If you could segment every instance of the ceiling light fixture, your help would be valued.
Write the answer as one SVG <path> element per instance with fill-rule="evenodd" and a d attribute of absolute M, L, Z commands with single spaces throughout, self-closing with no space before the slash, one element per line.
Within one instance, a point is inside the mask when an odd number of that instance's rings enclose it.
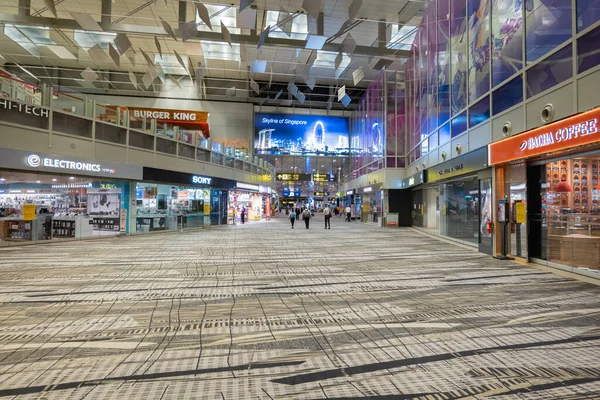
<path fill-rule="evenodd" d="M 52 178 L 52 182 L 56 182 L 58 180 L 56 178 Z"/>
<path fill-rule="evenodd" d="M 69 177 L 70 180 L 74 180 L 76 178 L 72 177 Z"/>
<path fill-rule="evenodd" d="M 38 184 L 42 182 L 38 180 L 35 182 L 38 183 Z"/>

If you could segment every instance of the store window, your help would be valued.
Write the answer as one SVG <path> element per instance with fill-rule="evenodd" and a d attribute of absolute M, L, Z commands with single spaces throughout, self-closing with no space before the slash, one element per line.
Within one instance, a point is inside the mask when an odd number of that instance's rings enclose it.
<path fill-rule="evenodd" d="M 542 210 L 547 226 L 547 261 L 570 267 L 600 269 L 600 151 L 591 155 L 579 156 L 553 161 L 546 164 L 546 182 L 542 186 L 543 199 L 542 204 Z"/>
<path fill-rule="evenodd" d="M 478 181 L 476 177 L 472 177 L 440 185 L 439 190 L 439 199 L 441 207 L 440 226 L 440 234 L 448 237 L 465 241 L 470 243 L 477 244 L 479 240 L 479 192 Z"/>
<path fill-rule="evenodd" d="M 242 211 L 244 211 L 245 217 L 245 222 L 256 221 L 262 220 L 265 216 L 266 200 L 264 195 L 260 193 L 237 190 L 230 190 L 228 197 L 228 207 L 229 223 L 241 223 L 241 219 Z"/>
<path fill-rule="evenodd" d="M 139 182 L 136 185 L 136 204 L 135 208 L 136 222 L 136 232 L 140 233 L 198 227 L 202 227 L 204 223 L 204 204 L 210 202 L 210 189 L 170 185 Z"/>
<path fill-rule="evenodd" d="M 129 203 L 129 182 L 95 177 L 88 177 L 14 171 L 10 170 L 0 170 L 0 246 L 6 246 L 17 242 L 70 240 L 97 237 L 115 236 L 129 231 L 128 221 Z"/>

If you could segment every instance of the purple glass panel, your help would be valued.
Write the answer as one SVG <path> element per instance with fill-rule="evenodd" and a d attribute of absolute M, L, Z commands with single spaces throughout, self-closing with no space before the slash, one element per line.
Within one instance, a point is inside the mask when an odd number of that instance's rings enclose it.
<path fill-rule="evenodd" d="M 525 0 L 526 21 L 526 59 L 527 63 L 531 63 L 541 58 L 546 54 L 572 37 L 572 12 L 571 1 L 567 0 Z"/>
<path fill-rule="evenodd" d="M 592 25 L 600 20 L 600 0 L 577 0 L 577 28 L 578 32 L 583 30 Z"/>
<path fill-rule="evenodd" d="M 519 76 L 505 84 L 493 92 L 492 100 L 493 106 L 493 111 L 494 115 L 498 114 L 523 101 L 523 80 L 521 76 Z"/>
<path fill-rule="evenodd" d="M 527 89 L 528 97 L 534 96 L 572 77 L 573 76 L 572 59 L 572 45 L 570 44 L 534 66 L 527 71 Z"/>
<path fill-rule="evenodd" d="M 451 76 L 452 84 L 451 88 L 452 100 L 452 115 L 455 115 L 465 108 L 467 103 L 467 52 L 468 48 L 467 44 L 466 25 L 466 10 L 467 12 L 466 0 L 451 0 L 450 5 L 450 39 L 452 55 L 451 60 Z"/>
<path fill-rule="evenodd" d="M 490 100 L 488 95 L 474 105 L 469 108 L 469 127 L 472 127 L 489 119 L 490 115 Z"/>
<path fill-rule="evenodd" d="M 418 68 L 419 76 L 417 84 L 419 89 L 418 90 L 419 118 L 419 128 L 422 136 L 428 134 L 427 117 L 427 73 L 428 69 L 427 46 L 428 45 L 427 38 L 427 27 L 426 16 L 418 29 L 419 33 L 419 63 Z"/>
<path fill-rule="evenodd" d="M 461 134 L 467 130 L 467 115 L 466 111 L 461 114 L 453 118 L 451 122 L 452 126 L 452 137 L 455 137 Z"/>
<path fill-rule="evenodd" d="M 395 168 L 396 166 L 396 157 L 387 157 L 386 160 L 386 167 L 389 168 Z"/>
<path fill-rule="evenodd" d="M 469 79 L 468 93 L 469 97 L 470 104 L 490 90 L 489 76 L 490 72 L 490 6 L 488 0 L 469 0 L 469 56 L 470 54 L 468 79 Z"/>
<path fill-rule="evenodd" d="M 439 119 L 439 125 L 443 124 L 449 120 L 450 114 L 450 48 L 449 31 L 450 27 L 449 12 L 449 0 L 437 0 L 437 24 L 438 30 L 437 30 L 438 84 L 438 97 Z"/>
<path fill-rule="evenodd" d="M 405 168 L 406 166 L 406 159 L 403 157 L 399 157 L 397 158 L 396 167 L 399 168 Z"/>
<path fill-rule="evenodd" d="M 523 14 L 522 15 L 523 0 L 508 0 L 504 1 L 492 1 L 492 74 L 493 86 L 496 86 L 512 76 L 518 71 L 523 68 L 522 55 Z"/>
<path fill-rule="evenodd" d="M 437 25 L 436 10 L 437 12 L 435 1 L 429 3 L 426 10 L 427 18 L 427 57 L 428 61 L 427 78 L 427 96 L 428 118 L 428 133 L 438 128 L 438 103 L 437 50 Z"/>
<path fill-rule="evenodd" d="M 578 41 L 578 73 L 581 73 L 600 64 L 600 53 L 598 50 L 598 43 L 600 43 L 600 26 L 582 36 Z"/>

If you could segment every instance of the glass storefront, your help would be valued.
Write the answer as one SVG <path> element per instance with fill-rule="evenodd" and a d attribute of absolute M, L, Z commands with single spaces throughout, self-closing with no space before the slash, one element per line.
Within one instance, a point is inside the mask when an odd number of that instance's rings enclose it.
<path fill-rule="evenodd" d="M 541 233 L 539 237 L 531 237 L 529 243 L 532 256 L 551 263 L 570 268 L 584 268 L 600 270 L 600 151 L 581 155 L 576 155 L 547 161 L 542 164 L 528 165 L 529 178 L 540 174 L 539 184 L 533 179 L 529 179 L 527 195 L 531 204 L 531 219 L 532 229 Z"/>
<path fill-rule="evenodd" d="M 241 190 L 230 190 L 228 194 L 228 199 L 229 219 L 231 224 L 235 215 L 235 223 L 241 223 L 241 216 L 242 210 L 245 210 L 245 222 L 256 221 L 260 221 L 266 217 L 266 211 L 267 203 L 265 197 L 269 195 L 260 193 Z"/>
<path fill-rule="evenodd" d="M 492 235 L 487 230 L 487 223 L 490 219 L 492 210 L 491 179 L 480 179 L 475 175 L 414 190 L 412 194 L 413 198 L 412 225 L 434 234 L 437 234 L 476 245 L 490 247 L 482 251 L 491 252 L 492 242 Z"/>
<path fill-rule="evenodd" d="M 209 204 L 210 198 L 210 189 L 193 187 L 141 182 L 136 182 L 135 208 L 136 222 L 135 232 L 141 233 L 166 230 L 171 230 L 204 226 L 204 203 Z"/>
<path fill-rule="evenodd" d="M 26 172 L 5 169 L 0 171 L 0 246 L 6 246 L 17 242 L 69 240 L 96 237 L 113 236 L 129 232 L 129 194 L 130 182 L 105 178 L 43 173 Z"/>

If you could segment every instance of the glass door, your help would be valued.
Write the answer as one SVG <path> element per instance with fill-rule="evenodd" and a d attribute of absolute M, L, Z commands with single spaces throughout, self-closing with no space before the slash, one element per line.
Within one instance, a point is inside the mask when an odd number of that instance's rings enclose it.
<path fill-rule="evenodd" d="M 491 178 L 479 180 L 479 197 L 478 201 L 479 213 L 479 251 L 493 256 L 493 230 L 491 224 L 493 220 L 492 209 L 493 211 L 492 186 L 492 182 Z"/>

